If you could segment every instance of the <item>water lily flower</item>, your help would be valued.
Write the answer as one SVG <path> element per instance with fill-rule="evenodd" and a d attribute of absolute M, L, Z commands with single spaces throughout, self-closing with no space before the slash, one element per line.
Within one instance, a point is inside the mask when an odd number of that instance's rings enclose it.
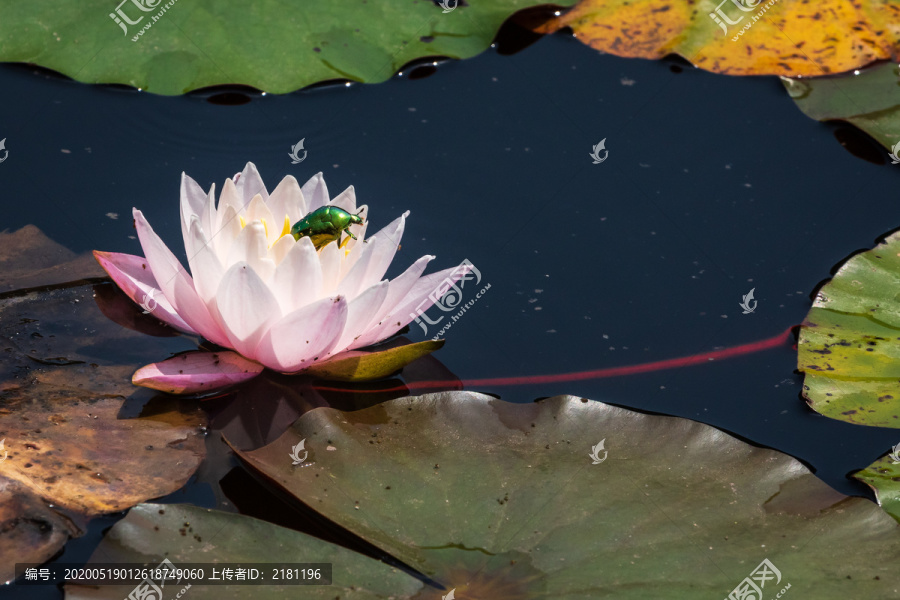
<path fill-rule="evenodd" d="M 269 194 L 254 164 L 248 163 L 242 172 L 226 180 L 216 204 L 214 184 L 206 194 L 195 181 L 183 173 L 181 184 L 181 226 L 190 273 L 156 233 L 140 210 L 133 209 L 134 222 L 145 257 L 97 251 L 93 255 L 118 286 L 135 302 L 175 329 L 204 338 L 233 352 L 196 352 L 142 367 L 132 380 L 137 384 L 177 393 L 216 389 L 257 375 L 266 367 L 284 373 L 295 373 L 326 362 L 360 354 L 352 351 L 390 338 L 434 302 L 434 292 L 445 280 L 456 281 L 465 271 L 453 268 L 422 276 L 433 255 L 422 256 L 392 281 L 384 278 L 398 248 L 409 211 L 367 239 L 367 206 L 357 207 L 353 186 L 331 199 L 321 172 L 301 186 L 289 175 Z M 322 206 L 333 206 L 361 216 L 364 222 L 349 226 L 355 237 L 345 244 L 329 243 L 317 251 L 309 236 L 297 240 L 290 234 L 291 225 Z"/>

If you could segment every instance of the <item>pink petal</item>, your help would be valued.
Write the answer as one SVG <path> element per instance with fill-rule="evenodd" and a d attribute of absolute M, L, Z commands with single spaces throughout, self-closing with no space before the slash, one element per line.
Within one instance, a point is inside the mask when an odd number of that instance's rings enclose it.
<path fill-rule="evenodd" d="M 433 255 L 427 255 L 420 258 L 403 273 L 390 282 L 387 296 L 381 306 L 368 325 L 360 339 L 365 341 L 370 339 L 371 330 L 377 327 L 384 322 L 386 318 L 407 295 L 419 279 L 429 262 L 435 258 Z M 350 347 L 363 347 L 359 342 L 354 342 Z M 374 341 L 365 344 L 374 343 Z"/>
<path fill-rule="evenodd" d="M 228 269 L 222 278 L 216 297 L 216 304 L 231 347 L 246 357 L 256 359 L 256 348 L 260 340 L 272 323 L 281 318 L 281 312 L 277 301 L 272 293 L 256 272 L 246 262 L 239 262 Z"/>
<path fill-rule="evenodd" d="M 256 352 L 256 358 L 271 369 L 282 372 L 296 372 L 308 366 L 320 358 L 324 358 L 337 342 L 344 328 L 347 317 L 347 303 L 345 297 L 325 298 L 294 311 L 272 325 L 261 341 Z"/>
<path fill-rule="evenodd" d="M 219 325 L 211 316 L 205 304 L 195 290 L 192 279 L 178 260 L 155 233 L 140 210 L 134 209 L 133 213 L 138 235 L 149 266 L 164 295 L 169 301 L 177 314 L 193 329 L 209 340 L 220 345 L 227 345 L 228 339 Z"/>
<path fill-rule="evenodd" d="M 178 330 L 191 334 L 198 335 L 176 312 L 159 288 L 146 260 L 142 257 L 132 255 L 98 251 L 94 250 L 93 255 L 100 265 L 120 288 L 127 295 L 136 303 L 152 309 L 152 315 Z"/>
<path fill-rule="evenodd" d="M 419 311 L 424 312 L 433 305 L 435 299 L 431 297 L 437 288 L 447 283 L 454 283 L 462 277 L 464 273 L 456 266 L 421 278 L 416 282 L 408 293 L 384 319 L 373 327 L 351 346 L 357 348 L 366 346 L 388 338 L 404 327 L 418 315 Z"/>
<path fill-rule="evenodd" d="M 381 307 L 388 293 L 389 281 L 383 281 L 372 286 L 360 294 L 348 304 L 348 316 L 342 334 L 332 351 L 334 353 L 341 351 L 350 346 L 367 331 L 367 327 Z"/>
<path fill-rule="evenodd" d="M 210 352 L 199 351 L 182 354 L 160 362 L 147 365 L 141 368 L 133 375 L 132 382 L 136 385 L 174 394 L 189 394 L 214 391 L 243 382 L 258 375 L 264 368 L 261 364 L 248 360 L 233 351 Z"/>

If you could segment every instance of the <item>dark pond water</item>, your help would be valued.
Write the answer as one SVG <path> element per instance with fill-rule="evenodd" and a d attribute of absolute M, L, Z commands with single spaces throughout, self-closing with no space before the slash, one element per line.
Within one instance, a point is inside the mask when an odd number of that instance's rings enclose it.
<path fill-rule="evenodd" d="M 381 85 L 327 86 L 283 96 L 248 95 L 249 103 L 212 103 L 205 94 L 168 98 L 122 89 L 78 84 L 22 66 L 0 66 L 0 131 L 10 155 L 0 167 L 4 230 L 34 223 L 54 240 L 77 252 L 99 249 L 141 254 L 129 217 L 132 206 L 140 207 L 163 239 L 179 249 L 178 186 L 182 169 L 207 188 L 255 162 L 270 189 L 287 173 L 302 181 L 322 170 L 333 194 L 353 184 L 376 230 L 407 209 L 412 213 L 391 276 L 425 253 L 437 254 L 434 268 L 447 268 L 469 258 L 492 288 L 445 334 L 447 344 L 435 356 L 461 380 L 578 372 L 683 357 L 771 338 L 800 323 L 810 306 L 810 293 L 837 262 L 898 224 L 894 189 L 900 170 L 853 156 L 836 139 L 835 130 L 883 162 L 881 152 L 847 128 L 815 122 L 801 114 L 775 78 L 731 78 L 694 70 L 677 61 L 630 60 L 599 54 L 565 35 L 555 35 L 510 56 L 491 50 L 472 60 L 440 64 L 432 75 L 411 79 L 408 72 Z M 472 387 L 518 403 L 566 392 L 627 407 L 696 419 L 800 458 L 830 485 L 847 494 L 869 495 L 845 475 L 866 466 L 899 440 L 897 432 L 849 425 L 815 415 L 801 399 L 792 339 L 774 349 L 693 366 L 620 377 L 525 385 L 485 385 Z M 271 499 L 251 477 L 226 460 L 226 496 L 246 513 L 259 514 Z M 87 536 L 69 543 L 59 561 L 84 560 L 117 516 L 96 519 Z M 206 483 L 194 483 L 164 500 L 214 506 L 221 501 Z M 304 137 L 307 160 L 293 166 L 287 152 Z M 608 160 L 592 165 L 591 148 L 605 137 Z M 759 306 L 746 316 L 738 303 L 752 287 Z M 7 597 L 39 597 L 32 591 L 6 590 Z M 174 339 L 172 351 L 193 348 L 189 340 Z M 292 516 L 274 511 L 267 517 L 289 523 Z M 408 336 L 416 340 L 427 337 L 414 324 Z M 61 597 L 56 589 L 42 589 L 40 598 Z"/>

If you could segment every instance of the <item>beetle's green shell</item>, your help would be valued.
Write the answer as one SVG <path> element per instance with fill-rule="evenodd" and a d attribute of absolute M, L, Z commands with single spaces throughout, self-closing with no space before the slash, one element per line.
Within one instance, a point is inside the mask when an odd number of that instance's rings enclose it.
<path fill-rule="evenodd" d="M 331 242 L 340 240 L 341 234 L 346 231 L 352 237 L 348 230 L 352 224 L 362 224 L 362 218 L 357 215 L 353 215 L 342 209 L 334 206 L 324 206 L 317 209 L 303 218 L 293 225 L 291 232 L 296 241 L 303 237 L 310 237 L 317 251 Z"/>

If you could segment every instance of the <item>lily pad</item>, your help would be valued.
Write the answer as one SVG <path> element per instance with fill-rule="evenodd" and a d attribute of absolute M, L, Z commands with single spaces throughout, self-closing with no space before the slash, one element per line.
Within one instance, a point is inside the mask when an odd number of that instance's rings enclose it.
<path fill-rule="evenodd" d="M 775 451 L 753 447 L 709 426 L 683 419 L 643 414 L 577 397 L 557 397 L 531 405 L 512 404 L 472 392 L 450 392 L 395 400 L 351 413 L 321 407 L 305 414 L 277 441 L 259 450 L 237 453 L 242 460 L 311 508 L 455 592 L 455 598 L 672 598 L 725 596 L 767 557 L 801 596 L 821 598 L 888 597 L 900 581 L 893 564 L 900 558 L 900 532 L 895 522 L 871 501 L 845 497 L 827 486 L 798 461 Z M 303 440 L 307 454 L 298 466 L 291 450 Z M 781 589 L 772 585 L 764 590 L 773 595 Z"/>
<path fill-rule="evenodd" d="M 184 505 L 142 504 L 130 510 L 128 515 L 111 529 L 91 558 L 92 562 L 121 562 L 146 563 L 156 567 L 165 556 L 176 568 L 185 563 L 332 563 L 332 584 L 299 586 L 253 585 L 191 585 L 188 596 L 198 600 L 241 598 L 272 599 L 295 598 L 330 600 L 337 598 L 356 600 L 383 600 L 412 597 L 423 585 L 412 577 L 383 563 L 304 534 L 250 517 Z M 108 585 L 96 586 L 66 585 L 66 600 L 122 599 L 127 597 L 135 585 Z M 176 594 L 181 586 L 174 586 Z"/>
<path fill-rule="evenodd" d="M 619 56 L 658 59 L 672 53 L 680 55 L 696 66 L 709 71 L 734 75 L 818 76 L 849 71 L 879 60 L 900 58 L 900 32 L 895 26 L 900 10 L 895 3 L 876 0 L 829 0 L 825 2 L 808 2 L 804 0 L 643 0 L 582 0 L 574 9 L 540 26 L 537 32 L 548 33 L 570 26 L 576 37 L 593 48 Z"/>
<path fill-rule="evenodd" d="M 784 85 L 801 110 L 808 116 L 821 121 L 841 120 L 851 123 L 869 134 L 886 148 L 891 149 L 900 141 L 900 90 L 898 84 L 900 69 L 895 63 L 884 63 L 860 71 L 827 78 L 798 79 L 782 78 Z"/>
<path fill-rule="evenodd" d="M 900 462 L 890 455 L 881 458 L 866 468 L 854 474 L 853 477 L 867 484 L 873 489 L 880 504 L 884 510 L 898 521 L 900 521 Z"/>
<path fill-rule="evenodd" d="M 874 249 L 855 255 L 844 263 L 829 282 L 822 287 L 801 327 L 798 345 L 798 369 L 805 374 L 803 394 L 812 408 L 827 417 L 863 425 L 900 428 L 900 344 L 900 252 L 900 231 L 888 237 Z"/>
<path fill-rule="evenodd" d="M 356 0 L 352 1 L 308 0 L 300 5 L 274 0 L 259 0 L 250 6 L 243 2 L 136 0 L 115 5 L 107 0 L 89 0 L 64 4 L 51 0 L 6 5 L 0 27 L 0 61 L 36 63 L 87 83 L 119 83 L 166 95 L 175 95 L 205 87 L 224 84 L 246 84 L 267 92 L 286 93 L 319 82 L 338 79 L 374 83 L 386 81 L 404 65 L 418 58 L 436 56 L 467 59 L 487 49 L 504 20 L 517 11 L 543 3 L 535 0 L 482 0 L 470 3 L 449 0 L 453 10 L 446 13 L 430 0 Z M 555 0 L 556 4 L 572 5 L 576 0 Z"/>
<path fill-rule="evenodd" d="M 79 255 L 51 240 L 33 225 L 27 225 L 14 232 L 4 231 L 0 232 L 0 293 L 15 289 L 52 285 L 82 279 L 105 277 L 105 274 L 88 253 Z"/>
<path fill-rule="evenodd" d="M 3 497 L 0 528 L 4 533 L 3 556 L 14 556 L 18 560 L 0 562 L 0 580 L 10 579 L 14 563 L 26 557 L 43 560 L 53 555 L 69 537 L 80 535 L 89 516 L 123 510 L 145 500 L 162 496 L 181 488 L 199 466 L 204 454 L 204 415 L 194 404 L 169 400 L 153 401 L 129 411 L 136 417 L 123 416 L 123 406 L 136 389 L 129 383 L 134 364 L 119 364 L 100 355 L 99 347 L 113 348 L 119 359 L 128 358 L 127 349 L 145 345 L 152 348 L 151 338 L 127 330 L 106 319 L 93 302 L 93 285 L 75 285 L 51 290 L 33 290 L 0 298 L 0 345 L 4 351 L 0 366 L 0 437 L 4 447 L 0 455 L 0 493 Z"/>
<path fill-rule="evenodd" d="M 419 342 L 401 345 L 385 349 L 378 348 L 368 351 L 351 351 L 343 353 L 335 359 L 318 364 L 306 370 L 306 374 L 311 376 L 334 381 L 369 381 L 386 377 L 398 371 L 414 361 L 427 355 L 442 347 L 446 340 L 428 340 Z"/>
<path fill-rule="evenodd" d="M 75 518 L 48 506 L 41 498 L 33 493 L 25 486 L 0 475 L 0 529 L 3 533 L 3 544 L 0 544 L 0 584 L 6 584 L 14 578 L 14 563 L 41 563 L 51 558 L 71 538 L 78 537 L 83 534 L 84 520 Z"/>

